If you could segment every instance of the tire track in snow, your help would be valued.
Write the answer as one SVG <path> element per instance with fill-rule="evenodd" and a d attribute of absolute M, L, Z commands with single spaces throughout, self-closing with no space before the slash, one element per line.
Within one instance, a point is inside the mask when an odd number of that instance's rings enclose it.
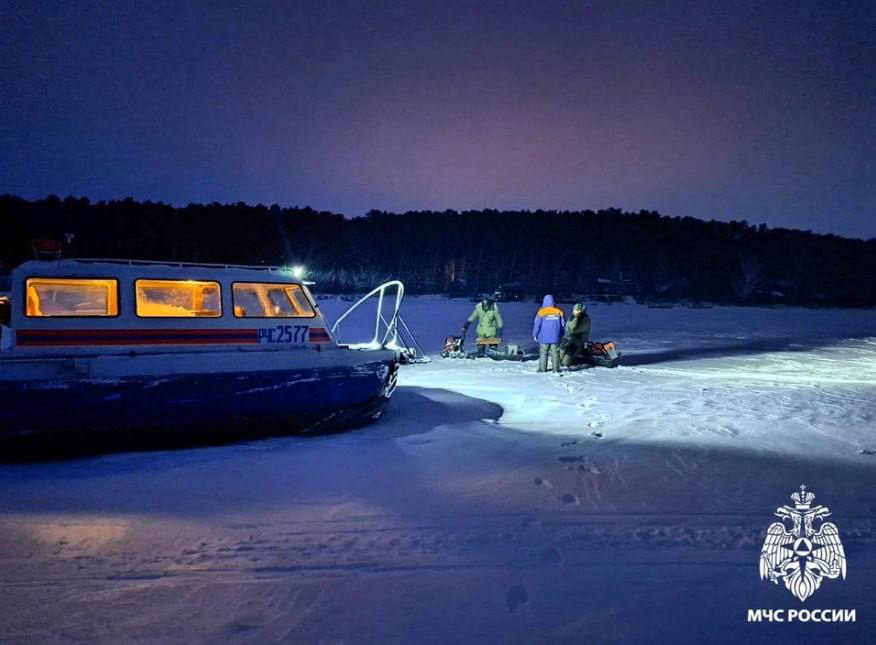
<path fill-rule="evenodd" d="M 148 559 L 138 556 L 133 549 L 108 550 L 100 555 L 62 561 L 46 553 L 36 554 L 23 569 L 41 573 L 2 581 L 4 585 L 28 586 L 40 578 L 48 585 L 66 585 L 85 580 L 98 580 L 147 583 L 162 579 L 207 575 L 237 575 L 248 579 L 281 571 L 284 575 L 390 573 L 471 568 L 496 568 L 529 569 L 560 562 L 564 565 L 590 561 L 596 549 L 604 562 L 616 562 L 618 553 L 646 553 L 656 562 L 677 559 L 672 555 L 681 549 L 695 560 L 702 551 L 716 554 L 702 560 L 719 563 L 759 551 L 766 524 L 762 514 L 710 513 L 698 517 L 687 514 L 593 514 L 567 513 L 542 516 L 519 514 L 497 517 L 486 523 L 375 526 L 349 519 L 344 531 L 294 532 L 263 529 L 258 540 L 234 532 L 193 538 L 180 548 L 159 544 Z M 845 518 L 843 524 L 843 540 L 849 549 L 874 544 L 873 520 Z M 560 558 L 544 556 L 553 548 Z"/>

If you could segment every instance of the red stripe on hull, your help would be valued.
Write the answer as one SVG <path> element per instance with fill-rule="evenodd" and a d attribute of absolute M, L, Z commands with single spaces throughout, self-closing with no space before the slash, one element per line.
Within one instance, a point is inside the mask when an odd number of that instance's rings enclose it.
<path fill-rule="evenodd" d="M 101 336 L 160 336 L 164 335 L 185 336 L 198 335 L 202 336 L 209 335 L 220 335 L 224 336 L 233 335 L 257 335 L 258 329 L 217 329 L 213 330 L 195 329 L 167 329 L 161 330 L 155 329 L 95 330 L 90 330 L 21 330 L 17 332 L 17 337 L 40 336 L 74 336 L 78 337 Z"/>
<path fill-rule="evenodd" d="M 16 346 L 74 346 L 78 345 L 95 346 L 118 345 L 197 345 L 220 344 L 258 344 L 258 329 L 200 330 L 185 329 L 177 330 L 128 330 L 60 330 L 56 331 L 34 330 L 22 330 L 16 333 Z"/>
<path fill-rule="evenodd" d="M 210 345 L 223 344 L 227 345 L 258 344 L 258 339 L 181 339 L 127 340 L 122 339 L 112 340 L 82 340 L 68 339 L 46 340 L 27 340 L 15 343 L 19 346 L 113 346 L 136 345 Z"/>
<path fill-rule="evenodd" d="M 217 329 L 213 330 L 197 329 L 116 329 L 97 330 L 93 329 L 77 330 L 22 330 L 16 333 L 16 345 L 26 347 L 71 346 L 107 346 L 180 345 L 214 345 L 259 344 L 259 329 Z M 325 328 L 310 328 L 308 341 L 312 344 L 332 344 L 332 338 Z"/>

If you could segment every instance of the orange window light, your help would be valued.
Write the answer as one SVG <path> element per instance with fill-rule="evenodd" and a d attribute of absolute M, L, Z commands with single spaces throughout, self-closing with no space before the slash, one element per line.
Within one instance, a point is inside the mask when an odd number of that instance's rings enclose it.
<path fill-rule="evenodd" d="M 141 317 L 222 317 L 221 297 L 221 289 L 219 283 L 214 281 L 141 279 L 135 281 L 136 297 L 136 314 Z"/>
<path fill-rule="evenodd" d="M 29 317 L 109 317 L 118 315 L 118 281 L 113 279 L 57 278 L 27 278 L 26 283 L 26 303 L 25 314 Z"/>

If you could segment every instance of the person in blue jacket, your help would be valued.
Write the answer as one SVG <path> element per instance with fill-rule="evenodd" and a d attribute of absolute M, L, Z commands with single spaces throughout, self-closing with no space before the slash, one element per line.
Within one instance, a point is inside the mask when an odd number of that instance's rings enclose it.
<path fill-rule="evenodd" d="M 550 354 L 553 372 L 560 372 L 559 344 L 564 332 L 565 320 L 563 311 L 555 306 L 553 296 L 549 294 L 544 296 L 542 307 L 538 311 L 535 317 L 533 328 L 533 339 L 539 343 L 539 361 L 538 372 L 547 372 L 548 354 Z"/>

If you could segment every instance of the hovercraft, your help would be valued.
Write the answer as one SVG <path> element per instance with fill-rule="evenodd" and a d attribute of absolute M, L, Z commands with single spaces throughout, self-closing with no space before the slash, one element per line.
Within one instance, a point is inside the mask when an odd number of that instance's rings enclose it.
<path fill-rule="evenodd" d="M 236 437 L 319 431 L 361 425 L 379 417 L 395 388 L 401 352 L 381 344 L 358 349 L 337 342 L 306 284 L 284 268 L 107 260 L 28 261 L 13 270 L 9 320 L 0 336 L 0 443 L 36 437 L 71 446 L 86 436 L 111 443 L 113 437 L 204 436 L 211 439 L 231 433 Z"/>

